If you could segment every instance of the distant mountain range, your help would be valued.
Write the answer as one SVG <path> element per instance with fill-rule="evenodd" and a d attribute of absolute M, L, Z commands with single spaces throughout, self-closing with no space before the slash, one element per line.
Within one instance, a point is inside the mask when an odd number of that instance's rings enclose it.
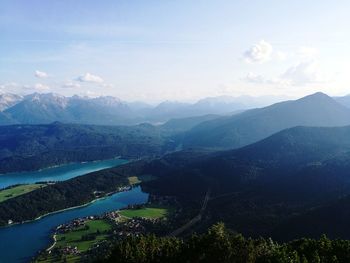
<path fill-rule="evenodd" d="M 92 99 L 86 99 L 78 97 L 68 98 L 52 94 L 32 95 L 0 113 L 0 119 L 7 124 L 13 124 L 15 115 L 17 122 L 49 122 L 54 118 L 62 121 L 46 125 L 17 125 L 0 127 L 0 161 L 2 173 L 8 171 L 37 169 L 58 163 L 64 163 L 70 161 L 82 161 L 91 160 L 95 157 L 99 159 L 102 151 L 109 152 L 102 157 L 109 158 L 115 155 L 144 156 L 161 155 L 169 151 L 196 148 L 215 150 L 235 149 L 261 140 L 282 130 L 297 126 L 329 127 L 350 125 L 350 109 L 342 105 L 332 98 L 322 93 L 317 93 L 294 101 L 281 102 L 267 107 L 250 110 L 223 117 L 219 115 L 212 114 L 183 118 L 174 118 L 161 125 L 154 125 L 148 124 L 110 127 L 74 124 L 78 120 L 85 123 L 94 122 L 100 124 L 107 123 L 111 126 L 117 119 L 127 121 L 122 115 L 117 115 L 113 112 L 130 112 L 130 107 L 119 100 L 111 97 L 103 97 Z M 76 152 L 76 159 L 73 155 L 72 149 L 82 149 L 85 147 L 89 148 L 89 154 L 82 152 Z M 40 162 L 44 155 L 47 160 Z M 63 121 L 72 123 L 64 125 Z M 54 156 L 60 154 L 60 159 Z"/>
<path fill-rule="evenodd" d="M 194 103 L 187 103 L 167 101 L 161 103 L 155 106 L 142 102 L 127 102 L 111 96 L 107 96 L 92 98 L 77 96 L 67 97 L 52 93 L 41 94 L 35 93 L 26 96 L 22 96 L 6 93 L 0 95 L 0 125 L 19 124 L 48 124 L 57 121 L 64 123 L 95 124 L 96 125 L 133 125 L 145 122 L 156 124 L 161 124 L 173 119 L 199 118 L 204 120 L 205 116 L 216 115 L 228 116 L 237 114 L 249 109 L 258 108 L 258 109 L 244 113 L 244 115 L 237 115 L 235 118 L 251 119 L 255 118 L 267 118 L 266 121 L 275 117 L 270 111 L 279 111 L 281 106 L 276 105 L 270 109 L 260 107 L 265 107 L 273 103 L 283 100 L 283 98 L 267 96 L 263 97 L 254 97 L 246 96 L 234 97 L 226 96 L 206 98 Z M 333 99 L 345 107 L 350 107 L 350 96 L 336 97 Z M 242 138 L 242 142 L 221 142 L 228 147 L 246 145 L 245 138 Z M 224 118 L 218 121 L 218 125 L 228 125 L 224 122 L 231 122 L 230 118 Z M 213 121 L 206 129 L 214 128 L 215 125 Z M 240 140 L 239 131 L 234 131 L 238 133 L 237 140 Z M 199 132 L 201 128 L 199 127 L 194 133 Z M 252 142 L 252 139 L 247 139 L 248 143 Z M 289 126 L 281 125 L 282 129 Z M 266 113 L 260 113 L 263 108 Z M 233 126 L 242 126 L 241 123 Z M 266 134 L 272 134 L 266 130 Z M 301 121 L 300 126 L 305 124 Z M 309 125 L 306 120 L 305 125 Z M 243 128 L 242 132 L 246 133 Z M 255 114 L 262 115 L 260 117 Z M 210 144 L 210 140 L 206 143 Z M 200 140 L 201 136 L 197 138 Z"/>
<path fill-rule="evenodd" d="M 6 108 L 3 113 L 17 123 L 26 124 L 44 124 L 56 121 L 67 123 L 77 123 L 94 124 L 107 125 L 124 124 L 133 119 L 137 116 L 129 107 L 128 105 L 113 97 L 88 98 L 76 96 L 70 97 L 65 97 L 54 93 L 43 94 L 35 93 L 24 97 L 15 104 Z"/>
<path fill-rule="evenodd" d="M 25 96 L 20 96 L 12 94 L 4 94 L 0 95 L 0 125 L 6 125 L 15 123 L 22 124 L 45 124 L 57 121 L 68 123 L 95 124 L 100 125 L 129 125 L 138 124 L 143 122 L 158 123 L 162 123 L 174 118 L 182 118 L 193 117 L 211 114 L 230 114 L 234 112 L 262 106 L 278 100 L 278 97 L 267 97 L 255 98 L 246 96 L 234 98 L 235 97 L 216 97 L 204 99 L 192 104 L 188 103 L 165 101 L 156 106 L 152 106 L 141 102 L 126 102 L 114 97 L 108 96 L 93 98 L 83 97 L 77 96 L 67 97 L 52 93 L 43 94 L 36 93 Z"/>
<path fill-rule="evenodd" d="M 184 142 L 184 147 L 206 147 L 222 149 L 238 148 L 258 141 L 284 129 L 299 126 L 318 126 L 322 127 L 341 126 L 350 124 L 350 109 L 341 104 L 334 99 L 322 93 L 316 93 L 297 100 L 277 103 L 267 107 L 249 110 L 242 113 L 207 121 L 196 126 L 185 135 Z"/>

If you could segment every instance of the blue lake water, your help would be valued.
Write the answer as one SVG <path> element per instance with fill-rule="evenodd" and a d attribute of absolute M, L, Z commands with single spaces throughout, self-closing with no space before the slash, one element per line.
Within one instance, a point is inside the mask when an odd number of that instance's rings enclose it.
<path fill-rule="evenodd" d="M 126 192 L 117 193 L 106 198 L 97 201 L 86 206 L 52 214 L 35 221 L 8 227 L 0 228 L 0 262 L 3 263 L 29 262 L 32 257 L 40 250 L 47 248 L 52 241 L 50 237 L 54 228 L 59 225 L 70 221 L 76 218 L 85 216 L 102 214 L 105 212 L 116 210 L 125 207 L 130 204 L 139 204 L 147 202 L 148 198 L 148 194 L 142 192 L 140 187 L 136 187 L 131 190 Z"/>
<path fill-rule="evenodd" d="M 62 181 L 82 175 L 88 173 L 104 169 L 123 164 L 128 162 L 127 160 L 119 159 L 110 159 L 106 160 L 96 161 L 91 162 L 79 163 L 74 163 L 46 169 L 30 172 L 22 172 L 16 173 L 0 174 L 0 189 L 13 185 L 18 184 L 26 184 L 33 183 L 41 181 Z"/>

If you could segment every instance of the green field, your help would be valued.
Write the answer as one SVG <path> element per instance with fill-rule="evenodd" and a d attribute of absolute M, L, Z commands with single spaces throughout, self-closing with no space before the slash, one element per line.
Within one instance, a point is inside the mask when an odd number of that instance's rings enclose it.
<path fill-rule="evenodd" d="M 121 215 L 128 218 L 138 217 L 149 218 L 160 218 L 165 217 L 169 215 L 171 209 L 167 208 L 157 207 L 144 207 L 146 208 L 134 209 L 130 209 L 122 210 L 120 211 L 120 215 Z"/>
<path fill-rule="evenodd" d="M 133 177 L 128 177 L 129 183 L 129 184 L 133 185 L 136 184 L 141 183 L 141 180 L 136 176 L 131 176 Z"/>
<path fill-rule="evenodd" d="M 139 176 L 134 176 L 128 177 L 129 183 L 130 184 L 132 185 L 137 184 L 143 182 L 145 182 L 150 181 L 155 179 L 157 177 L 155 177 L 151 175 L 143 175 Z"/>
<path fill-rule="evenodd" d="M 111 224 L 105 220 L 93 220 L 86 222 L 87 229 L 83 226 L 66 233 L 56 235 L 56 243 L 54 248 L 63 248 L 69 246 L 73 247 L 77 247 L 80 252 L 85 252 L 95 244 L 107 238 L 109 232 L 112 228 Z M 80 262 L 80 255 L 55 255 L 44 253 L 37 258 L 35 262 L 40 263 L 70 262 L 71 263 Z M 82 237 L 87 235 L 90 234 L 94 236 L 94 240 L 82 240 Z"/>
<path fill-rule="evenodd" d="M 21 185 L 5 189 L 0 191 L 0 202 L 2 202 L 11 198 L 13 198 L 20 195 L 25 194 L 41 187 L 47 186 L 44 184 L 29 184 L 27 185 Z"/>
<path fill-rule="evenodd" d="M 111 224 L 104 220 L 93 220 L 86 222 L 86 226 L 88 226 L 88 229 L 81 227 L 69 232 L 62 234 L 58 234 L 56 237 L 57 242 L 55 247 L 66 247 L 68 246 L 77 247 L 79 251 L 83 252 L 87 250 L 95 244 L 102 240 L 103 240 L 107 237 L 108 233 L 112 228 Z M 82 240 L 82 237 L 89 234 L 92 234 L 96 237 L 92 240 Z"/>

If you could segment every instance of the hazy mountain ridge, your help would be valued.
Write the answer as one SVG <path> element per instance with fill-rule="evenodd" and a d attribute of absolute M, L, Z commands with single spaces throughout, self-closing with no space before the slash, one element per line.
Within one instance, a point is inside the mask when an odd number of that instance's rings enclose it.
<path fill-rule="evenodd" d="M 337 102 L 345 106 L 350 108 L 350 95 L 344 95 L 346 96 L 342 96 L 334 97 L 334 98 Z"/>
<path fill-rule="evenodd" d="M 105 96 L 94 98 L 76 96 L 68 97 L 52 93 L 41 94 L 37 93 L 24 96 L 19 96 L 12 94 L 4 94 L 0 96 L 0 111 L 3 111 L 9 118 L 15 120 L 10 123 L 35 124 L 43 124 L 58 121 L 68 123 L 95 124 L 104 125 L 132 125 L 144 122 L 157 123 L 162 123 L 174 118 L 181 118 L 196 117 L 211 114 L 230 114 L 242 110 L 267 105 L 279 99 L 278 97 L 260 97 L 255 98 L 247 96 L 235 97 L 226 96 L 206 98 L 194 103 L 187 103 L 170 101 L 166 101 L 154 106 L 141 102 L 127 102 L 111 96 Z M 0 121 L 0 125 L 4 125 L 9 124 L 9 121 Z"/>
<path fill-rule="evenodd" d="M 13 106 L 22 100 L 23 100 L 23 96 L 18 95 L 9 93 L 3 93 L 5 94 L 0 94 L 0 112 L 5 110 Z"/>
<path fill-rule="evenodd" d="M 40 94 L 36 93 L 24 97 L 24 99 L 12 107 L 8 108 L 4 112 L 20 123 L 27 124 L 43 124 L 58 121 L 68 123 L 104 124 L 112 124 L 125 123 L 125 120 L 129 118 L 134 118 L 131 114 L 131 110 L 129 110 L 127 105 L 118 99 L 111 97 L 102 97 L 90 99 L 88 98 L 76 96 L 70 97 L 66 97 L 56 94 L 51 93 L 45 94 Z M 123 114 L 127 114 L 124 118 Z"/>
<path fill-rule="evenodd" d="M 197 125 L 205 121 L 212 120 L 220 117 L 220 115 L 210 114 L 206 115 L 193 117 L 181 118 L 174 118 L 161 125 L 162 128 L 173 132 L 179 132 L 189 130 L 196 126 Z"/>
<path fill-rule="evenodd" d="M 323 126 L 327 127 L 336 126 L 342 126 L 350 124 L 350 109 L 338 103 L 333 99 L 325 94 L 321 93 L 316 93 L 297 100 L 281 102 L 266 107 L 246 111 L 242 113 L 227 117 L 218 118 L 214 120 L 201 123 L 188 132 L 184 139 L 184 147 L 201 147 L 228 148 L 238 148 L 253 143 L 269 136 L 284 129 L 296 126 Z"/>
<path fill-rule="evenodd" d="M 218 115 L 207 115 L 169 120 L 164 125 L 154 126 L 149 124 L 134 126 L 94 127 L 91 134 L 95 134 L 90 141 L 96 136 L 106 136 L 112 139 L 113 143 L 118 141 L 123 145 L 122 139 L 127 140 L 128 145 L 132 145 L 132 138 L 139 143 L 141 138 L 150 138 L 149 142 L 151 147 L 157 145 L 157 154 L 161 154 L 169 150 L 168 145 L 171 144 L 171 150 L 185 149 L 191 147 L 206 147 L 214 150 L 236 148 L 256 142 L 284 129 L 300 125 L 313 126 L 342 126 L 350 123 L 350 110 L 326 95 L 321 93 L 317 93 L 298 100 L 278 103 L 267 107 L 250 110 L 230 116 L 222 117 Z M 10 112 L 15 113 L 24 121 L 30 118 L 34 123 L 44 119 L 48 123 L 51 119 L 68 120 L 73 123 L 78 119 L 87 123 L 92 119 L 99 124 L 106 123 L 112 125 L 117 111 L 119 120 L 123 118 L 124 112 L 129 112 L 130 108 L 120 100 L 112 97 L 103 97 L 91 99 L 74 96 L 70 98 L 54 94 L 33 94 L 21 102 L 10 108 L 0 113 L 6 123 L 10 125 L 19 121 L 10 118 Z M 20 148 L 29 150 L 28 154 L 39 146 L 47 149 L 45 144 L 30 136 L 37 136 L 37 132 L 46 127 L 60 127 L 67 131 L 77 129 L 78 134 L 90 126 L 78 125 L 36 125 L 32 126 L 20 125 L 0 128 L 3 132 L 1 145 L 0 157 L 7 158 L 16 155 L 18 159 L 8 159 L 4 164 L 4 171 L 13 169 L 13 166 L 19 168 L 15 161 L 27 156 L 25 152 L 16 153 L 17 149 L 9 148 L 5 142 L 14 141 L 19 141 L 23 144 Z M 136 134 L 131 136 L 117 138 L 112 136 L 131 134 L 140 129 L 144 129 L 145 134 Z M 50 142 L 58 139 L 55 134 L 46 134 L 45 141 Z M 76 142 L 70 141 L 73 147 L 79 146 Z M 60 163 L 63 159 L 64 150 L 58 154 L 63 158 Z M 111 134 L 105 134 L 105 130 L 110 130 Z M 96 152 L 91 154 L 95 156 L 99 150 L 95 148 Z M 20 137 L 14 139 L 12 133 Z M 65 133 L 62 138 L 67 138 Z M 23 136 L 24 140 L 18 140 Z M 38 159 L 32 162 L 38 163 Z M 23 159 L 24 163 L 29 160 Z M 30 167 L 24 169 L 35 169 Z"/>

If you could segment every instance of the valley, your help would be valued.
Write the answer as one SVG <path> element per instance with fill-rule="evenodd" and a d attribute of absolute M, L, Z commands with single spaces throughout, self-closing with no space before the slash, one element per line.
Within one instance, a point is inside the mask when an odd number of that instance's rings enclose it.
<path fill-rule="evenodd" d="M 347 207 L 350 190 L 348 175 L 350 160 L 350 129 L 347 109 L 326 95 L 317 93 L 295 101 L 284 102 L 264 108 L 234 114 L 230 117 L 211 116 L 177 119 L 158 126 L 147 124 L 132 126 L 103 126 L 57 123 L 41 125 L 17 125 L 1 127 L 0 143 L 7 149 L 6 157 L 0 160 L 7 165 L 3 170 L 10 171 L 18 169 L 12 163 L 22 169 L 18 172 L 1 174 L 0 183 L 5 190 L 0 191 L 0 224 L 5 227 L 0 229 L 0 237 L 8 238 L 20 229 L 29 234 L 32 229 L 42 228 L 38 235 L 46 236 L 45 242 L 38 243 L 21 256 L 32 257 L 40 250 L 38 262 L 71 262 L 96 260 L 113 248 L 113 244 L 123 244 L 130 237 L 152 234 L 166 238 L 170 236 L 186 240 L 195 232 L 205 235 L 208 228 L 222 221 L 229 233 L 238 233 L 251 238 L 272 238 L 288 246 L 292 240 L 307 237 L 318 239 L 324 234 L 333 239 L 350 239 L 350 235 L 344 228 L 349 217 L 348 213 L 338 211 L 336 207 Z M 129 161 L 119 158 L 93 161 L 97 156 L 112 157 L 116 156 L 129 157 Z M 49 164 L 61 165 L 36 171 L 29 171 Z M 277 113 L 288 117 L 285 124 L 277 118 Z M 55 234 L 56 243 L 50 245 L 49 236 Z M 83 222 L 77 229 L 69 227 L 75 222 Z M 329 211 L 338 215 L 337 220 L 328 216 Z M 68 229 L 61 233 L 58 227 L 63 224 Z M 316 111 L 322 111 L 323 118 L 315 117 Z M 12 143 L 13 135 L 22 143 Z M 311 231 L 312 221 L 319 227 Z M 3 256 L 12 260 L 13 252 Z M 277 125 L 266 122 L 266 118 L 273 120 Z M 218 139 L 216 131 L 224 132 Z M 309 108 L 301 115 L 302 107 Z M 238 144 L 232 143 L 232 139 L 239 140 Z M 328 118 L 333 118 L 333 123 L 328 123 Z M 250 136 L 246 129 L 254 131 Z M 337 224 L 337 228 L 328 226 Z"/>
<path fill-rule="evenodd" d="M 136 0 L 132 1 L 40 0 L 0 0 L 0 263 L 350 263 L 350 93 L 349 89 L 350 1 L 266 1 L 252 0 L 188 1 Z"/>
<path fill-rule="evenodd" d="M 0 228 L 0 238 L 7 241 L 0 243 L 0 250 L 2 251 L 1 260 L 7 262 L 28 262 L 35 256 L 38 251 L 48 248 L 51 242 L 51 235 L 56 227 L 62 224 L 70 222 L 72 220 L 93 215 L 100 215 L 107 212 L 112 211 L 135 204 L 142 204 L 148 201 L 148 195 L 142 192 L 140 188 L 138 187 L 131 190 L 115 194 L 103 199 L 98 200 L 88 205 L 51 214 L 31 222 Z M 36 239 L 32 239 L 34 235 Z"/>
<path fill-rule="evenodd" d="M 91 257 L 96 251 L 100 253 L 101 247 L 107 248 L 117 239 L 121 239 L 126 236 L 131 235 L 136 235 L 145 234 L 153 229 L 149 225 L 157 226 L 162 221 L 169 217 L 168 212 L 172 209 L 168 207 L 149 207 L 140 207 L 123 209 L 106 213 L 101 216 L 92 216 L 84 218 L 79 218 L 66 224 L 58 226 L 53 235 L 54 242 L 48 249 L 41 252 L 35 262 L 50 262 L 61 261 L 65 259 L 70 262 L 78 262 L 87 257 Z M 93 255 L 96 259 L 99 255 Z"/>

